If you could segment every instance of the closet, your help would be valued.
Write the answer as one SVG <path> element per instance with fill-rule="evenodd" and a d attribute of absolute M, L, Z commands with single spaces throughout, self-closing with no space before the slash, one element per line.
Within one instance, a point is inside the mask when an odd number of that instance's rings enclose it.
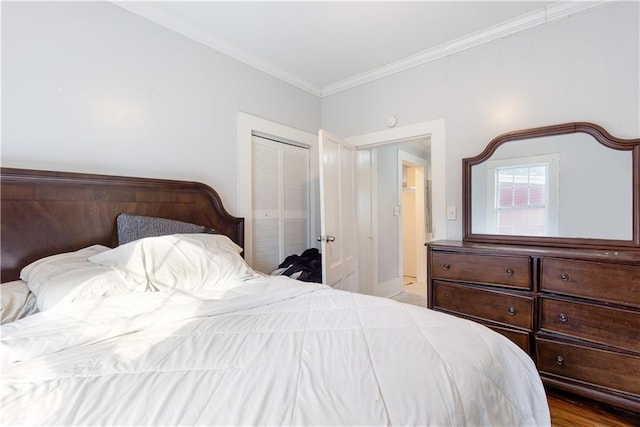
<path fill-rule="evenodd" d="M 299 254 L 310 246 L 310 223 L 309 219 L 310 191 L 310 161 L 309 148 L 281 142 L 254 135 L 252 139 L 252 237 L 252 252 L 253 268 L 261 272 L 269 273 L 276 269 L 285 257 L 292 254 Z"/>

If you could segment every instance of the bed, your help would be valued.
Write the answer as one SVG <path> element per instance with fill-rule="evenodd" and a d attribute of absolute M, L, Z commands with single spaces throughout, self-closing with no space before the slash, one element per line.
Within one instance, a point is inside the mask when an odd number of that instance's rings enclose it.
<path fill-rule="evenodd" d="M 189 182 L 2 168 L 1 252 L 3 305 L 13 286 L 27 291 L 14 300 L 13 318 L 1 325 L 2 365 L 0 391 L 1 425 L 466 425 L 547 425 L 551 424 L 544 390 L 532 360 L 507 339 L 476 323 L 387 299 L 335 290 L 329 287 L 253 271 L 242 259 L 243 220 L 227 213 L 217 192 L 204 184 Z M 122 243 L 118 218 L 121 214 L 176 221 L 203 227 L 203 231 L 149 236 Z M 35 301 L 35 308 L 29 309 L 25 300 Z"/>

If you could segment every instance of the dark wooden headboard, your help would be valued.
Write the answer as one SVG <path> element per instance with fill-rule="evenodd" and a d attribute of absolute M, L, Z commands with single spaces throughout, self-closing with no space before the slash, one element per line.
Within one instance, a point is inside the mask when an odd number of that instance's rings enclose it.
<path fill-rule="evenodd" d="M 244 247 L 244 219 L 232 216 L 225 209 L 217 192 L 205 184 L 194 182 L 59 172 L 3 168 L 0 173 L 1 195 L 1 232 L 0 236 L 1 256 L 1 271 L 0 282 L 18 279 L 20 270 L 29 263 L 49 255 L 76 250 L 95 244 L 100 244 L 112 247 L 117 243 L 116 218 L 120 213 L 127 213 L 172 219 L 205 226 L 227 235 L 240 246 Z"/>

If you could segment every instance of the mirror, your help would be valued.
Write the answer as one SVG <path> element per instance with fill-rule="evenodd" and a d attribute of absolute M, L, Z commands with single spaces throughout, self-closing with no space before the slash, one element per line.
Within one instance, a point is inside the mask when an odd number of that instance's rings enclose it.
<path fill-rule="evenodd" d="M 638 190 L 640 157 L 640 139 L 624 140 L 613 137 L 600 127 L 590 123 L 570 123 L 509 133 L 496 137 L 479 156 L 463 160 L 464 214 L 465 241 L 591 247 L 640 247 L 639 202 Z"/>

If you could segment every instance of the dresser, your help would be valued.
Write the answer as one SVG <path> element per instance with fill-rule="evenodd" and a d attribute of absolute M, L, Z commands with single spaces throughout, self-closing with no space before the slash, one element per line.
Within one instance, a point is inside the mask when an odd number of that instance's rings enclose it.
<path fill-rule="evenodd" d="M 428 307 L 436 310 L 477 321 L 505 336 L 530 355 L 536 364 L 545 385 L 582 395 L 603 402 L 640 413 L 640 251 L 624 251 L 526 246 L 454 241 L 439 241 L 428 244 Z"/>

